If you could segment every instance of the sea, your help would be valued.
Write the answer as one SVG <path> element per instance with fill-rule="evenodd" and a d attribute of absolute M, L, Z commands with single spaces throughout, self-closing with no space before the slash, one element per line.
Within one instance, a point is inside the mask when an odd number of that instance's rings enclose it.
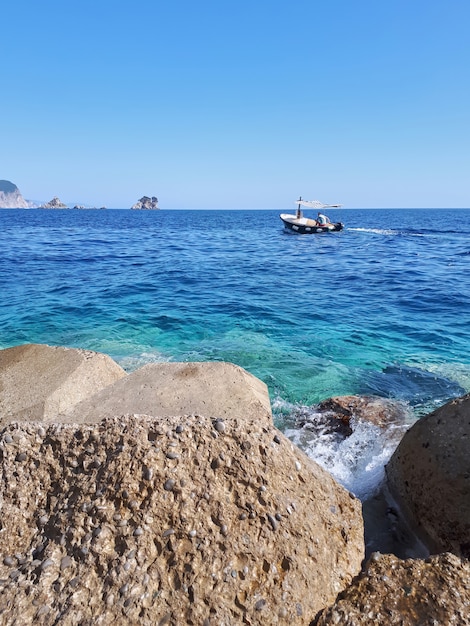
<path fill-rule="evenodd" d="M 470 392 L 470 209 L 346 209 L 329 209 L 329 219 L 345 223 L 342 232 L 305 235 L 292 234 L 284 229 L 277 210 L 84 210 L 4 209 L 0 211 L 0 349 L 30 342 L 87 349 L 106 353 L 129 372 L 149 363 L 172 361 L 227 361 L 237 364 L 267 383 L 276 426 L 363 501 L 372 496 L 384 479 L 384 467 L 403 433 L 414 421 L 452 399 Z M 385 428 L 359 422 L 350 437 L 339 438 L 315 422 L 318 402 L 330 397 L 346 395 L 373 396 L 396 401 L 405 408 L 402 421 Z"/>

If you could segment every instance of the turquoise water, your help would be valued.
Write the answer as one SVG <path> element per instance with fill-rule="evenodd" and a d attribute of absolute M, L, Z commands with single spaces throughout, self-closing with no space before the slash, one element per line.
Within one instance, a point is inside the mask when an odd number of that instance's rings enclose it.
<path fill-rule="evenodd" d="M 137 211 L 109 210 L 0 210 L 0 348 L 32 342 L 85 348 L 107 353 L 129 371 L 149 362 L 214 360 L 235 362 L 267 383 L 278 423 L 283 429 L 292 425 L 292 413 L 333 395 L 372 394 L 404 401 L 416 417 L 453 397 L 470 392 L 470 210 L 330 210 L 329 218 L 345 222 L 345 229 L 339 233 L 298 236 L 283 230 L 278 211 Z"/>

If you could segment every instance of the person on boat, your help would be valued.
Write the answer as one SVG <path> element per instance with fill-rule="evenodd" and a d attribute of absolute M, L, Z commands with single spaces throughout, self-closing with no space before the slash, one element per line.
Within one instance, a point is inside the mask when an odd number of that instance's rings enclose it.
<path fill-rule="evenodd" d="M 323 226 L 328 224 L 331 223 L 329 218 L 325 215 L 320 212 L 318 212 L 317 221 L 319 224 Z"/>

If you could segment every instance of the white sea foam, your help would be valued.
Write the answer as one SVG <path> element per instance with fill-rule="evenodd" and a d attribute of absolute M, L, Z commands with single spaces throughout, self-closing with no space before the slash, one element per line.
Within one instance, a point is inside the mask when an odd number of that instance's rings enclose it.
<path fill-rule="evenodd" d="M 424 237 L 429 236 L 424 233 L 416 232 L 403 231 L 395 229 L 388 229 L 356 227 L 347 228 L 348 231 L 352 231 L 370 233 L 389 236 L 400 235 L 406 234 L 407 236 L 416 237 Z"/>
<path fill-rule="evenodd" d="M 346 230 L 353 231 L 362 232 L 366 232 L 383 235 L 396 235 L 400 234 L 400 231 L 396 230 L 388 229 L 366 228 L 361 228 L 357 227 L 359 228 L 349 228 Z"/>
<path fill-rule="evenodd" d="M 325 422 L 325 415 L 315 412 L 315 408 L 301 407 L 302 419 L 303 424 L 299 427 L 289 427 L 284 430 L 285 435 L 311 458 L 330 473 L 342 485 L 362 500 L 369 498 L 375 494 L 383 480 L 385 467 L 409 424 L 391 424 L 385 427 L 381 427 L 362 420 L 351 419 L 350 425 L 352 433 L 347 435 L 331 428 L 332 421 Z"/>

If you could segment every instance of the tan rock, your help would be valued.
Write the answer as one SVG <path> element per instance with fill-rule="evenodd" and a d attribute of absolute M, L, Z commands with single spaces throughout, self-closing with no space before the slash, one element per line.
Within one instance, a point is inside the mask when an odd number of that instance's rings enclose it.
<path fill-rule="evenodd" d="M 364 549 L 360 502 L 336 483 L 331 476 L 302 453 L 267 421 L 255 416 L 226 419 L 192 416 L 157 418 L 134 416 L 108 419 L 99 424 L 9 424 L 0 434 L 0 499 L 2 503 L 0 542 L 0 612 L 2 624 L 121 625 L 249 624 L 253 625 L 308 624 L 319 610 L 331 604 L 359 571 Z"/>
<path fill-rule="evenodd" d="M 468 626 L 470 622 L 470 562 L 459 558 L 451 554 L 445 553 L 425 560 L 411 559 L 403 561 L 392 555 L 373 554 L 363 573 L 346 591 L 342 592 L 333 606 L 323 611 L 319 617 L 313 621 L 313 626 L 422 626 L 426 625 L 447 626 Z"/>
<path fill-rule="evenodd" d="M 412 526 L 416 528 L 424 541 L 429 545 L 431 551 L 449 551 L 459 556 L 470 557 L 470 394 L 452 401 L 416 422 L 406 433 L 387 466 L 387 476 L 392 493 L 396 498 Z"/>
<path fill-rule="evenodd" d="M 35 344 L 27 344 L 0 351 L 0 426 L 14 420 L 52 420 L 60 413 L 126 375 L 125 371 L 108 356 L 91 351 Z"/>
<path fill-rule="evenodd" d="M 81 403 L 60 418 L 63 422 L 97 423 L 103 418 L 121 414 L 134 413 L 158 416 L 175 416 L 191 413 L 224 417 L 239 417 L 255 415 L 266 421 L 271 421 L 272 417 L 268 389 L 264 383 L 240 367 L 230 363 L 216 362 L 205 362 L 179 363 L 170 362 L 146 365 Z"/>

